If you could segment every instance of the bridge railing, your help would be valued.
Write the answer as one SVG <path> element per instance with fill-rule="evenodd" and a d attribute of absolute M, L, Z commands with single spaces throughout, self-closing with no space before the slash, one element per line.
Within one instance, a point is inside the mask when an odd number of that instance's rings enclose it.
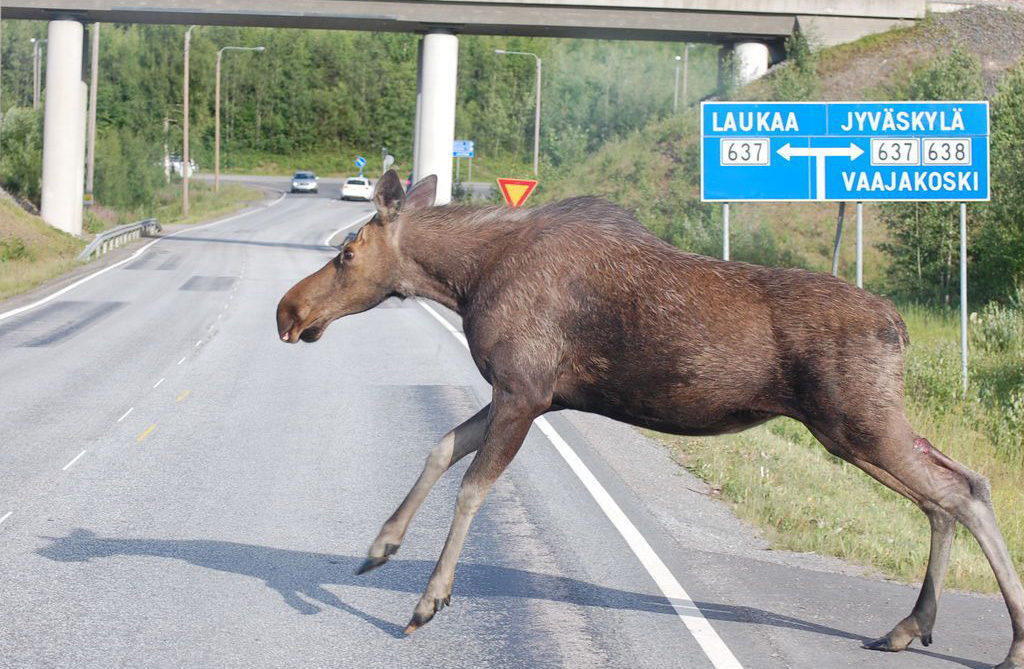
<path fill-rule="evenodd" d="M 156 220 L 151 218 L 113 228 L 97 235 L 82 252 L 78 257 L 78 261 L 87 261 L 94 256 L 99 256 L 124 244 L 144 236 L 150 236 L 154 232 L 159 232 L 163 229 Z"/>

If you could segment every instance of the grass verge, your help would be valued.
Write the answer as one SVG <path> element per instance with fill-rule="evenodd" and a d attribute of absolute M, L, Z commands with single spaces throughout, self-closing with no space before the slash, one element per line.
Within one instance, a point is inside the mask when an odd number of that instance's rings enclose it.
<path fill-rule="evenodd" d="M 916 506 L 825 451 L 803 426 L 789 419 L 779 419 L 741 434 L 701 439 L 657 434 L 670 448 L 678 462 L 716 488 L 739 517 L 755 525 L 772 544 L 780 549 L 826 554 L 876 568 L 888 577 L 911 583 L 922 579 L 928 556 L 928 522 Z M 908 414 L 917 431 L 949 455 L 990 478 L 997 518 L 1019 572 L 1024 572 L 1024 469 L 1019 432 L 999 427 L 1013 418 L 1004 404 L 1020 397 L 1017 385 L 1007 391 L 1007 374 L 1018 380 L 1023 337 L 1006 348 L 993 349 L 978 341 L 972 356 L 972 389 L 965 398 L 960 391 L 956 312 L 943 312 L 912 306 L 903 310 L 911 336 L 906 378 Z M 953 588 L 994 593 L 997 588 L 992 572 L 974 539 L 958 526 L 947 584 Z M 1016 329 L 1024 325 L 1024 317 L 1017 313 Z"/>
<path fill-rule="evenodd" d="M 86 245 L 82 240 L 54 228 L 43 222 L 41 218 L 28 213 L 12 200 L 5 196 L 0 196 L 0 300 L 30 289 L 41 283 L 70 269 L 76 264 L 76 257 Z"/>

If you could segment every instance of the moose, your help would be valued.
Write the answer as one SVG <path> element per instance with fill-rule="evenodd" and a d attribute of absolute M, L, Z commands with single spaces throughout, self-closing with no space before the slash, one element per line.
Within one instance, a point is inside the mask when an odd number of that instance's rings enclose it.
<path fill-rule="evenodd" d="M 493 389 L 490 403 L 446 435 L 430 453 L 416 482 L 374 540 L 359 573 L 382 566 L 399 548 L 412 517 L 440 476 L 463 457 L 476 453 L 460 484 L 453 520 L 440 557 L 405 632 L 414 632 L 450 602 L 456 564 L 470 525 L 492 484 L 516 455 L 535 417 L 566 408 L 592 412 L 642 427 L 683 435 L 712 435 L 740 431 L 782 415 L 802 422 L 826 449 L 917 504 L 931 523 L 930 554 L 922 589 L 911 612 L 882 637 L 864 644 L 869 650 L 902 651 L 915 639 L 929 646 L 957 521 L 977 539 L 993 570 L 1012 621 L 1012 645 L 999 669 L 1024 669 L 1024 590 L 996 522 L 987 480 L 939 451 L 910 425 L 903 408 L 903 357 L 910 340 L 903 320 L 891 302 L 828 275 L 719 260 L 681 251 L 656 237 L 626 211 L 597 197 L 577 197 L 529 209 L 435 204 L 436 178 L 428 175 L 405 192 L 396 173 L 390 170 L 377 183 L 373 198 L 376 213 L 330 262 L 292 287 L 280 301 L 275 317 L 282 342 L 316 342 L 333 320 L 373 308 L 389 297 L 421 297 L 436 301 L 460 314 L 474 364 Z"/>

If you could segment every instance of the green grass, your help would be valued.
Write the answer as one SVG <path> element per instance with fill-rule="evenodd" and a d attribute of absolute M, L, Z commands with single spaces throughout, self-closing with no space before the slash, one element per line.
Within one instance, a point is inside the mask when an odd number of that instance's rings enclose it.
<path fill-rule="evenodd" d="M 43 222 L 41 218 L 29 214 L 7 197 L 0 196 L 0 299 L 4 299 L 34 287 L 40 283 L 73 267 L 77 255 L 85 245 L 83 241 L 56 229 Z"/>
<path fill-rule="evenodd" d="M 777 548 L 831 555 L 876 568 L 890 578 L 911 582 L 922 578 L 928 555 L 928 523 L 918 508 L 853 467 L 828 454 L 800 423 L 787 419 L 777 419 L 763 426 L 735 435 L 703 439 L 658 435 L 684 466 L 719 489 L 740 517 L 756 525 Z M 1020 361 L 1024 351 L 1024 337 L 1003 337 L 1010 345 L 985 343 L 973 335 L 972 384 L 966 397 L 961 393 L 957 317 L 955 313 L 913 306 L 902 309 L 911 337 L 906 376 L 908 414 L 917 431 L 949 455 L 990 478 L 997 517 L 1019 572 L 1024 570 L 1024 457 L 1021 442 L 1019 398 L 1024 390 Z M 950 587 L 985 592 L 997 591 L 990 567 L 972 537 L 958 527 L 948 582 Z M 1024 313 L 1019 310 L 988 328 L 1024 331 Z M 979 320 L 993 316 L 984 312 L 975 319 L 974 332 L 986 329 Z"/>

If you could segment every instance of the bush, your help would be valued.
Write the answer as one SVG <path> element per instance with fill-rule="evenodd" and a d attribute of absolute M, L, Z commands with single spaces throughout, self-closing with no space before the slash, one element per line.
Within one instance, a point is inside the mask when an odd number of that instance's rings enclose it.
<path fill-rule="evenodd" d="M 10 238 L 0 240 L 0 262 L 12 261 L 31 258 L 31 253 L 20 238 L 16 237 L 8 237 Z"/>
<path fill-rule="evenodd" d="M 8 192 L 30 201 L 38 207 L 40 203 L 40 183 L 42 168 L 42 113 L 30 108 L 12 108 L 7 111 L 0 129 L 0 182 Z"/>
<path fill-rule="evenodd" d="M 818 60 L 807 35 L 802 31 L 795 31 L 785 40 L 786 61 L 771 80 L 773 99 L 783 101 L 800 101 L 813 99 L 817 94 L 820 80 L 816 70 Z"/>

